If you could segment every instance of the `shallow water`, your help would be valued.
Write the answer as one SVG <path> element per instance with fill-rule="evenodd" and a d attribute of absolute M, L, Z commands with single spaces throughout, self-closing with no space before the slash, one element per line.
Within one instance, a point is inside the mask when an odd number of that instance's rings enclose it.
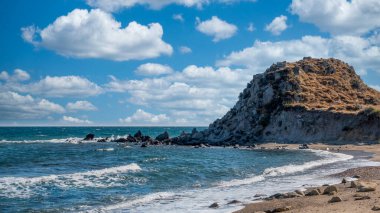
<path fill-rule="evenodd" d="M 267 194 L 301 187 L 305 184 L 318 184 L 337 181 L 323 177 L 328 174 L 344 170 L 344 169 L 372 163 L 364 159 L 355 159 L 350 155 L 323 151 L 297 150 L 243 150 L 228 148 L 217 148 L 195 149 L 190 147 L 168 146 L 151 146 L 147 148 L 113 143 L 100 143 L 92 142 L 75 144 L 64 142 L 65 137 L 80 137 L 95 129 L 56 128 L 45 129 L 40 127 L 38 131 L 29 129 L 8 131 L 8 135 L 1 135 L 0 150 L 0 212 L 23 212 L 27 211 L 68 212 L 84 211 L 89 212 L 183 212 L 206 211 L 228 212 L 242 207 L 239 205 L 226 205 L 230 201 L 235 199 L 245 202 L 251 202 L 257 193 Z M 100 136 L 123 135 L 137 131 L 133 128 L 120 128 L 115 132 L 110 129 L 96 130 Z M 144 132 L 148 132 L 153 136 L 161 133 L 164 129 L 139 128 Z M 209 209 L 208 205 L 218 201 L 222 207 L 217 210 Z M 172 136 L 186 129 L 170 128 Z M 20 137 L 23 131 L 29 132 L 28 136 Z M 37 134 L 46 134 L 42 140 Z M 19 131 L 17 136 L 9 136 Z M 58 133 L 67 132 L 63 135 Z M 192 127 L 185 130 L 190 131 Z"/>

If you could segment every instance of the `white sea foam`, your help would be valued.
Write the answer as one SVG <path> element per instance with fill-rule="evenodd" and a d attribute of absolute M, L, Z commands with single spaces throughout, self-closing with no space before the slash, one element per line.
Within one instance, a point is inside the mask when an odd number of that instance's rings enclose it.
<path fill-rule="evenodd" d="M 223 181 L 218 183 L 217 186 L 224 187 L 230 187 L 244 185 L 252 184 L 264 180 L 268 177 L 272 177 L 282 175 L 291 174 L 304 171 L 310 169 L 328 164 L 331 164 L 336 162 L 349 160 L 353 158 L 353 156 L 345 154 L 339 153 L 334 153 L 326 151 L 318 150 L 304 150 L 309 151 L 314 153 L 322 157 L 322 159 L 314 161 L 307 162 L 303 164 L 299 165 L 289 164 L 284 166 L 278 167 L 272 167 L 265 169 L 262 174 L 243 179 L 235 179 L 228 181 Z"/>
<path fill-rule="evenodd" d="M 280 175 L 296 173 L 297 172 L 301 172 L 305 170 L 311 169 L 316 167 L 334 163 L 341 161 L 345 161 L 353 158 L 353 156 L 345 154 L 339 153 L 334 153 L 326 151 L 316 150 L 309 150 L 312 152 L 324 158 L 319 160 L 308 162 L 307 162 L 301 165 L 297 165 L 291 164 L 285 166 L 265 169 L 263 173 L 264 176 L 276 176 Z"/>
<path fill-rule="evenodd" d="M 123 185 L 118 183 L 121 177 L 117 174 L 123 173 L 140 171 L 141 169 L 139 165 L 135 163 L 132 163 L 127 165 L 107 168 L 103 169 L 86 171 L 87 172 L 81 172 L 69 174 L 55 175 L 51 175 L 35 177 L 6 177 L 0 178 L 0 190 L 2 194 L 8 197 L 30 197 L 36 189 L 43 189 L 44 187 L 53 185 L 62 188 L 74 187 L 78 188 L 87 187 L 94 187 L 105 188 L 114 186 Z"/>
<path fill-rule="evenodd" d="M 122 202 L 104 207 L 99 209 L 93 210 L 93 212 L 111 211 L 121 209 L 125 209 L 138 205 L 155 201 L 168 199 L 172 199 L 175 195 L 175 193 L 169 192 L 157 192 L 159 193 L 154 193 L 143 196 L 129 201 Z"/>

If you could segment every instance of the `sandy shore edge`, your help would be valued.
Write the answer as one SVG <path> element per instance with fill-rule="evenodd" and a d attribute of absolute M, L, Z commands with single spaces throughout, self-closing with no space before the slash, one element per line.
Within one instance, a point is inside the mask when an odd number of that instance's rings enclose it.
<path fill-rule="evenodd" d="M 380 167 L 360 167 L 346 170 L 346 171 L 332 175 L 339 178 L 354 177 L 360 177 L 355 180 L 363 185 L 368 184 L 376 184 L 375 191 L 365 192 L 358 192 L 359 188 L 357 187 L 351 187 L 351 180 L 347 178 L 347 183 L 336 184 L 337 192 L 329 195 L 301 196 L 299 197 L 274 199 L 270 200 L 263 200 L 262 202 L 258 202 L 245 205 L 243 209 L 236 211 L 236 213 L 270 212 L 285 212 L 304 213 L 319 212 L 323 213 L 330 212 L 358 212 L 362 213 L 371 212 L 375 212 L 376 207 L 379 207 L 378 211 L 380 212 L 380 189 L 378 186 L 380 183 Z M 358 151 L 365 152 L 371 155 L 370 160 L 380 162 L 380 144 L 367 145 L 363 144 L 332 145 L 322 144 L 311 144 L 309 147 L 316 150 L 326 150 L 334 152 L 341 152 Z M 268 149 L 274 149 L 284 147 L 290 149 L 297 149 L 299 145 L 297 144 L 285 144 L 267 143 L 259 146 Z M 310 188 L 304 193 L 307 193 L 315 189 L 319 189 L 322 193 L 328 186 L 316 187 Z M 331 202 L 332 197 L 338 197 L 341 201 L 339 202 Z M 289 192 L 290 194 L 294 194 L 294 192 Z"/>

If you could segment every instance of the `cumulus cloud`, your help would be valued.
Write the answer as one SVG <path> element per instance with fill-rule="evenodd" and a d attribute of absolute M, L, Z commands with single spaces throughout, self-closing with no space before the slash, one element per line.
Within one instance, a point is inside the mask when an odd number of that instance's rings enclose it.
<path fill-rule="evenodd" d="M 326 58 L 333 57 L 341 59 L 353 65 L 359 73 L 363 74 L 368 70 L 380 70 L 380 47 L 376 45 L 373 40 L 354 36 L 339 36 L 331 38 L 323 38 L 319 36 L 305 36 L 300 39 L 274 42 L 266 41 L 268 42 L 255 41 L 253 45 L 240 51 L 233 52 L 217 62 L 217 66 L 239 66 L 247 68 L 255 72 L 263 72 L 265 68 L 276 62 L 285 60 L 290 61 L 295 61 L 301 59 L 305 56 L 320 57 Z"/>
<path fill-rule="evenodd" d="M 169 120 L 169 118 L 165 115 L 167 114 L 154 114 L 147 112 L 141 109 L 138 109 L 134 114 L 124 119 L 119 119 L 119 122 L 124 124 L 137 125 L 165 125 Z"/>
<path fill-rule="evenodd" d="M 98 109 L 91 103 L 87 101 L 77 101 L 75 102 L 69 102 L 66 106 L 67 110 L 72 111 L 94 111 Z"/>
<path fill-rule="evenodd" d="M 103 92 L 101 87 L 85 78 L 77 76 L 47 76 L 39 81 L 28 84 L 12 84 L 7 86 L 16 91 L 21 92 L 27 92 L 32 94 L 36 94 L 48 97 L 85 97 L 98 95 Z"/>
<path fill-rule="evenodd" d="M 162 26 L 158 23 L 152 23 L 147 26 L 141 25 L 135 21 L 131 22 L 123 29 L 121 23 L 115 20 L 113 16 L 99 9 L 94 9 L 89 11 L 84 9 L 76 9 L 66 15 L 59 17 L 51 24 L 41 30 L 33 26 L 22 28 L 22 38 L 35 46 L 52 50 L 61 55 L 69 57 L 82 58 L 100 58 L 118 61 L 139 60 L 157 57 L 163 55 L 171 55 L 173 50 L 171 46 L 162 40 L 163 32 Z"/>
<path fill-rule="evenodd" d="M 211 3 L 232 3 L 236 2 L 243 1 L 255 2 L 257 0 L 116 0 L 112 1 L 108 0 L 86 0 L 87 4 L 93 7 L 100 8 L 106 11 L 111 11 L 111 12 L 120 10 L 124 8 L 129 8 L 138 5 L 145 5 L 152 9 L 158 10 L 168 5 L 172 4 L 183 5 L 181 6 L 202 8 L 203 5 Z"/>
<path fill-rule="evenodd" d="M 265 30 L 270 32 L 274 35 L 279 35 L 285 30 L 289 27 L 288 26 L 286 22 L 287 21 L 287 17 L 282 15 L 281 16 L 274 18 L 272 22 L 270 24 L 266 25 Z"/>
<path fill-rule="evenodd" d="M 251 32 L 255 31 L 255 28 L 253 23 L 249 23 L 247 29 L 247 31 Z"/>
<path fill-rule="evenodd" d="M 0 80 L 7 81 L 26 81 L 30 79 L 30 75 L 26 71 L 19 69 L 15 69 L 12 75 L 9 75 L 7 71 L 2 71 L 0 74 Z"/>
<path fill-rule="evenodd" d="M 105 86 L 107 90 L 117 92 L 126 92 L 130 95 L 129 102 L 133 104 L 143 106 L 148 108 L 154 106 L 155 110 L 165 111 L 170 120 L 166 123 L 176 124 L 187 121 L 186 125 L 206 125 L 215 119 L 223 115 L 227 112 L 232 105 L 237 100 L 239 92 L 245 87 L 247 82 L 251 80 L 252 76 L 250 72 L 246 70 L 235 70 L 225 67 L 215 69 L 211 67 L 199 67 L 191 64 L 180 72 L 175 72 L 163 77 L 157 77 L 145 78 L 141 80 L 120 80 L 113 77 L 109 83 Z"/>
<path fill-rule="evenodd" d="M 51 114 L 60 113 L 64 113 L 65 109 L 61 106 L 55 103 L 49 101 L 45 99 L 36 99 L 29 95 L 21 95 L 15 92 L 7 91 L 3 91 L 5 92 L 0 92 L 0 120 L 5 120 L 12 119 L 10 120 L 23 119 L 27 119 L 42 118 L 47 116 Z"/>
<path fill-rule="evenodd" d="M 65 122 L 73 124 L 92 124 L 92 122 L 86 119 L 84 120 L 77 118 L 69 116 L 64 116 L 63 115 L 62 120 Z"/>
<path fill-rule="evenodd" d="M 314 0 L 293 0 L 290 7 L 292 13 L 299 16 L 300 20 L 307 23 L 311 23 L 317 26 L 322 30 L 334 34 L 338 34 L 361 35 L 380 27 L 379 16 L 380 18 L 380 1 L 376 0 L 330 0 L 326 1 Z"/>
<path fill-rule="evenodd" d="M 183 54 L 187 54 L 192 52 L 192 49 L 189 47 L 185 46 L 181 46 L 179 49 L 180 53 Z"/>
<path fill-rule="evenodd" d="M 172 18 L 177 21 L 182 22 L 184 22 L 185 21 L 182 14 L 173 14 Z"/>
<path fill-rule="evenodd" d="M 173 70 L 170 66 L 166 65 L 159 64 L 155 63 L 147 63 L 139 66 L 135 71 L 137 74 L 144 75 L 159 75 L 168 74 L 173 72 Z"/>
<path fill-rule="evenodd" d="M 230 38 L 235 34 L 237 30 L 236 26 L 218 18 L 217 16 L 212 16 L 212 18 L 203 22 L 199 20 L 199 17 L 197 20 L 197 24 L 196 29 L 201 32 L 209 36 L 212 36 L 214 42 L 218 42 L 218 41 Z"/>

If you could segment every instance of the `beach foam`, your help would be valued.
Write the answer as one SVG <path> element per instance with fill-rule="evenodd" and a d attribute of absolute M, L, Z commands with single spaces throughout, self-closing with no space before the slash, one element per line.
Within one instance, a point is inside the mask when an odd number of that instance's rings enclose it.
<path fill-rule="evenodd" d="M 0 191 L 2 191 L 2 194 L 8 197 L 19 197 L 26 198 L 32 196 L 34 190 L 40 190 L 47 186 L 51 186 L 53 185 L 61 188 L 74 187 L 78 188 L 87 187 L 98 187 L 105 188 L 120 185 L 118 182 L 120 179 L 119 174 L 130 172 L 136 172 L 141 170 L 140 166 L 136 163 L 132 163 L 127 165 L 107 168 L 104 169 L 94 170 L 69 174 L 54 175 L 50 175 L 37 177 L 6 177 L 0 178 Z"/>

